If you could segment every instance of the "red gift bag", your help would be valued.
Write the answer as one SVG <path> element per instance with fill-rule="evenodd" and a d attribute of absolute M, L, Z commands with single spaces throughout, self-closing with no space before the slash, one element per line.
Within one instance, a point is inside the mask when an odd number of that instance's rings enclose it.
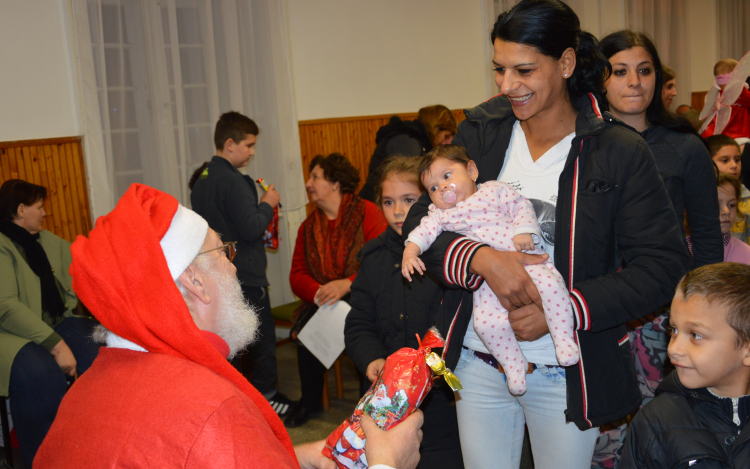
<path fill-rule="evenodd" d="M 361 415 L 366 414 L 373 418 L 379 427 L 384 430 L 392 428 L 414 412 L 420 405 L 431 388 L 436 375 L 443 375 L 450 386 L 455 390 L 461 389 L 458 379 L 445 367 L 442 359 L 430 349 L 443 347 L 444 343 L 437 330 L 433 328 L 425 336 L 418 349 L 403 348 L 388 357 L 377 379 L 355 408 L 354 413 L 337 428 L 327 439 L 322 453 L 337 462 L 340 469 L 363 469 L 368 467 L 364 449 L 366 440 L 360 425 Z"/>

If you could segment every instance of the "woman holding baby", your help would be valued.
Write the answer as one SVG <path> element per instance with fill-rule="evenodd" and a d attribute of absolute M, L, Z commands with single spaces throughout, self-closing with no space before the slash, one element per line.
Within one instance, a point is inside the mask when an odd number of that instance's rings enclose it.
<path fill-rule="evenodd" d="M 429 271 L 456 288 L 446 295 L 461 296 L 461 307 L 436 320 L 447 340 L 446 363 L 462 381 L 464 390 L 458 392 L 457 407 L 462 450 L 466 467 L 518 468 L 525 424 L 529 429 L 535 468 L 589 468 L 598 434 L 597 426 L 636 411 L 641 402 L 624 324 L 668 302 L 680 277 L 690 265 L 681 230 L 648 146 L 638 135 L 599 109 L 604 80 L 612 68 L 598 50 L 595 37 L 580 30 L 578 18 L 568 6 L 557 0 L 523 1 L 498 17 L 491 34 L 494 50 L 493 64 L 497 84 L 503 94 L 467 111 L 453 143 L 465 147 L 476 168 L 476 183 L 499 180 L 532 202 L 541 231 L 537 246 L 545 255 L 499 250 L 455 233 L 443 232 L 420 257 Z M 476 332 L 472 315 L 472 291 L 488 286 L 507 313 L 513 332 L 529 365 L 524 394 L 512 394 L 497 360 Z M 549 257 L 570 292 L 568 308 L 581 358 L 576 365 L 560 367 L 538 289 L 524 266 L 544 263 Z M 427 213 L 430 199 L 424 194 L 410 212 L 403 230 L 405 239 Z"/>

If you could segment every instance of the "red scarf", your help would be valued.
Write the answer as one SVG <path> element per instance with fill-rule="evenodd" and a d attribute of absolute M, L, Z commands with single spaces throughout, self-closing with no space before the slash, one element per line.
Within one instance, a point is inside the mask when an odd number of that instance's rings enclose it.
<path fill-rule="evenodd" d="M 97 219 L 96 225 L 87 238 L 79 235 L 71 247 L 73 259 L 70 270 L 75 291 L 81 300 L 104 326 L 115 334 L 139 345 L 151 352 L 182 358 L 206 367 L 235 384 L 253 401 L 277 438 L 293 460 L 297 461 L 290 438 L 279 418 L 263 396 L 229 363 L 205 337 L 195 324 L 184 300 L 171 276 L 159 242 L 169 228 L 179 204 L 174 197 L 144 185 L 133 184 L 122 197 L 112 212 Z"/>
<path fill-rule="evenodd" d="M 343 194 L 337 217 L 333 228 L 329 230 L 329 220 L 321 209 L 316 209 L 309 217 L 305 227 L 304 237 L 307 267 L 313 278 L 320 284 L 325 284 L 331 281 L 346 278 L 356 273 L 359 267 L 359 263 L 356 258 L 358 253 L 364 245 L 364 234 L 363 225 L 365 213 L 365 201 L 354 194 Z"/>

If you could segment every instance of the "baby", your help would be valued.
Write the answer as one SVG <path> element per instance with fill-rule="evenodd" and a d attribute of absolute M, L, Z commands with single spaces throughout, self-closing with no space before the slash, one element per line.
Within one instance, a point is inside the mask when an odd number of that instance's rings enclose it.
<path fill-rule="evenodd" d="M 503 251 L 520 251 L 543 254 L 542 250 L 536 250 L 534 241 L 539 239 L 540 231 L 532 203 L 508 185 L 495 180 L 476 185 L 479 170 L 462 147 L 446 145 L 434 149 L 424 156 L 420 169 L 420 179 L 432 202 L 428 214 L 408 236 L 402 262 L 402 274 L 410 280 L 415 269 L 421 274 L 426 268 L 418 256 L 430 247 L 439 234 L 444 230 L 455 232 Z M 487 285 L 474 292 L 473 324 L 479 338 L 503 368 L 510 391 L 518 396 L 526 391 L 527 362 L 520 349 L 508 319 L 508 313 Z M 570 299 L 563 279 L 550 260 L 542 264 L 525 266 L 536 284 L 545 306 L 545 317 L 555 346 L 557 359 L 560 365 L 567 366 L 577 363 L 579 359 L 578 347 L 574 339 L 573 314 L 569 305 Z"/>

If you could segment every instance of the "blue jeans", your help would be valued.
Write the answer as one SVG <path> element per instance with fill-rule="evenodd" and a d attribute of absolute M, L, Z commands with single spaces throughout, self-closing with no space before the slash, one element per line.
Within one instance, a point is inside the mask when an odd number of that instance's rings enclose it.
<path fill-rule="evenodd" d="M 14 426 L 19 443 L 24 467 L 31 468 L 34 457 L 53 421 L 61 401 L 67 389 L 66 377 L 49 351 L 35 343 L 29 342 L 20 349 L 12 364 L 9 385 L 10 408 Z M 90 337 L 96 322 L 85 318 L 71 317 L 62 321 L 55 329 L 71 350 L 76 360 L 79 376 L 89 368 L 96 357 L 100 346 L 92 341 Z"/>
<path fill-rule="evenodd" d="M 463 386 L 456 401 L 461 447 L 466 468 L 519 469 L 524 435 L 524 425 L 528 426 L 535 469 L 586 469 L 590 468 L 592 455 L 599 432 L 597 428 L 582 431 L 573 423 L 566 423 L 564 412 L 567 408 L 565 371 L 562 367 L 538 365 L 531 374 L 527 375 L 527 392 L 520 396 L 515 396 L 509 392 L 504 374 L 476 357 L 468 349 L 463 349 L 455 371 Z"/>

